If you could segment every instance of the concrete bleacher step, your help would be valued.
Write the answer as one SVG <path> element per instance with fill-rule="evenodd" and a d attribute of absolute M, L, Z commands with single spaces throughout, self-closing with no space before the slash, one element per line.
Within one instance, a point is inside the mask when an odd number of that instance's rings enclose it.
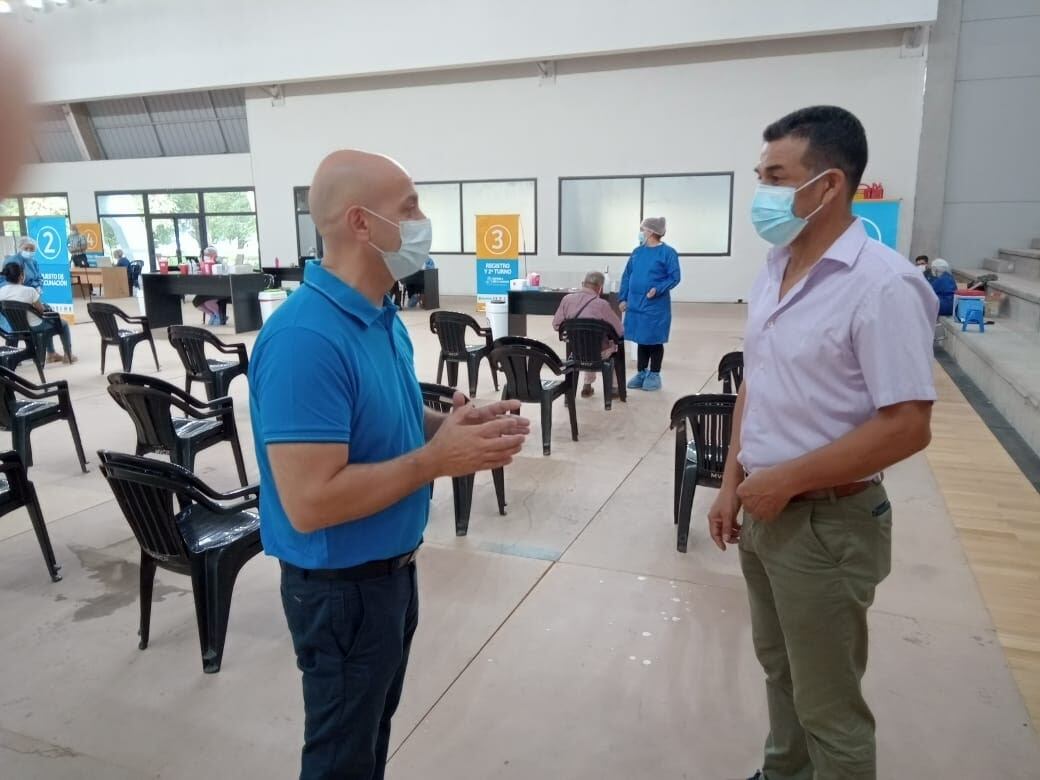
<path fill-rule="evenodd" d="M 957 281 L 966 284 L 972 282 L 979 277 L 985 275 L 991 275 L 996 272 L 985 267 L 979 268 L 973 268 L 962 267 L 950 269 Z"/>
<path fill-rule="evenodd" d="M 997 259 L 1009 266 L 1003 270 L 1009 273 L 1031 279 L 1040 279 L 1040 250 L 1032 249 L 1010 249 L 1000 248 Z"/>
<path fill-rule="evenodd" d="M 1008 318 L 1016 329 L 1029 333 L 1040 334 L 1040 280 L 1021 277 L 1017 275 L 1002 275 L 996 280 L 989 282 L 987 289 L 1004 293 L 1005 297 L 999 312 L 1000 316 Z"/>
<path fill-rule="evenodd" d="M 1014 273 L 1017 261 L 999 257 L 990 257 L 983 260 L 983 269 L 1000 274 L 1009 274 Z"/>
<path fill-rule="evenodd" d="M 967 332 L 961 332 L 961 325 L 950 318 L 943 318 L 942 323 L 946 331 L 943 347 L 1036 453 L 1040 455 L 1040 333 L 1024 333 L 999 322 L 986 327 L 985 333 L 981 333 L 972 325 Z"/>

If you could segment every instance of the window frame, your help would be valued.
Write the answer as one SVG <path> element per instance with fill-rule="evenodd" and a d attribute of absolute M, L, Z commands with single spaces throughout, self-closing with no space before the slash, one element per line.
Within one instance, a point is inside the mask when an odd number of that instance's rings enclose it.
<path fill-rule="evenodd" d="M 464 203 L 463 188 L 465 184 L 480 184 L 529 182 L 533 184 L 534 189 L 533 193 L 534 197 L 533 207 L 534 221 L 533 225 L 534 247 L 524 252 L 520 252 L 520 256 L 529 256 L 538 254 L 539 233 L 538 228 L 538 177 L 493 177 L 478 179 L 460 179 L 416 181 L 415 185 L 441 185 L 452 184 L 457 185 L 459 206 L 459 220 L 458 229 L 460 252 L 436 252 L 432 254 L 451 256 L 471 256 L 476 253 L 465 251 L 465 239 L 466 217 L 463 207 Z"/>
<path fill-rule="evenodd" d="M 668 178 L 693 178 L 725 176 L 729 178 L 729 200 L 726 251 L 713 253 L 693 252 L 678 252 L 679 257 L 732 257 L 733 223 L 733 207 L 735 175 L 735 171 L 692 172 L 639 174 L 567 176 L 558 177 L 557 226 L 557 256 L 618 257 L 629 257 L 632 251 L 620 252 L 586 252 L 562 251 L 562 223 L 563 201 L 562 192 L 565 181 L 612 180 L 625 180 L 638 179 L 640 183 L 640 202 L 639 206 L 640 222 L 645 218 L 645 183 L 647 179 Z"/>
<path fill-rule="evenodd" d="M 139 217 L 144 219 L 148 251 L 148 266 L 150 271 L 155 271 L 155 248 L 152 227 L 152 219 L 171 219 L 175 220 L 180 219 L 197 219 L 199 224 L 199 242 L 202 247 L 210 245 L 206 222 L 207 216 L 214 217 L 243 216 L 254 217 L 257 228 L 257 258 L 262 270 L 262 254 L 259 241 L 260 227 L 258 212 L 254 204 L 254 211 L 214 212 L 206 212 L 204 195 L 208 193 L 243 192 L 251 192 L 255 201 L 255 186 L 232 186 L 227 187 L 114 190 L 95 191 L 95 210 L 99 224 L 103 218 L 116 218 Z M 199 203 L 197 212 L 152 212 L 149 203 L 149 195 L 171 195 L 184 193 L 195 194 Z M 136 195 L 142 197 L 142 211 L 134 213 L 118 212 L 103 212 L 100 208 L 100 197 L 116 195 Z"/>
<path fill-rule="evenodd" d="M 430 253 L 439 256 L 471 256 L 475 253 L 465 251 L 465 220 L 463 188 L 467 184 L 513 183 L 520 182 L 533 184 L 533 210 L 534 218 L 533 225 L 534 247 L 520 254 L 524 256 L 537 255 L 539 235 L 538 228 L 538 177 L 513 177 L 505 178 L 497 177 L 481 179 L 459 179 L 415 181 L 414 185 L 456 185 L 459 208 L 458 232 L 460 251 L 445 252 L 435 251 Z M 293 211 L 296 223 L 296 244 L 299 252 L 300 246 L 300 235 L 298 218 L 300 214 L 310 214 L 309 208 L 305 210 L 298 208 L 299 196 L 303 191 L 309 191 L 309 186 L 295 186 L 293 190 Z M 323 253 L 323 240 L 316 228 L 319 255 Z"/>
<path fill-rule="evenodd" d="M 65 212 L 64 216 L 67 221 L 71 220 L 70 214 L 68 192 L 47 192 L 45 193 L 31 193 L 11 195 L 0 200 L 16 200 L 18 204 L 18 213 L 14 215 L 0 216 L 0 220 L 4 221 L 17 220 L 19 224 L 19 236 L 24 237 L 28 235 L 27 228 L 27 219 L 31 216 L 38 216 L 25 214 L 25 205 L 24 200 L 31 198 L 53 198 L 60 197 L 64 199 L 65 203 Z"/>
<path fill-rule="evenodd" d="M 300 214 L 312 215 L 309 206 L 309 201 L 307 201 L 307 208 L 303 209 L 299 208 L 299 194 L 306 192 L 309 196 L 310 185 L 293 186 L 293 198 L 292 202 L 294 218 L 294 227 L 296 235 L 297 261 L 301 258 L 308 256 L 301 253 L 301 246 L 299 220 Z M 315 250 L 318 258 L 324 256 L 324 241 L 322 236 L 315 225 L 315 233 L 316 241 Z"/>

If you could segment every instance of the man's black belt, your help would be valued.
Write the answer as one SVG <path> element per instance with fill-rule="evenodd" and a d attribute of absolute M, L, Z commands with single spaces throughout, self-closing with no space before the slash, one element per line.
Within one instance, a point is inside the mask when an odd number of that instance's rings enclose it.
<path fill-rule="evenodd" d="M 355 582 L 385 577 L 410 564 L 416 559 L 418 550 L 414 550 L 399 556 L 384 560 L 366 562 L 353 567 L 337 569 L 305 569 L 283 561 L 281 566 L 298 574 L 305 579 L 316 580 L 338 580 Z"/>

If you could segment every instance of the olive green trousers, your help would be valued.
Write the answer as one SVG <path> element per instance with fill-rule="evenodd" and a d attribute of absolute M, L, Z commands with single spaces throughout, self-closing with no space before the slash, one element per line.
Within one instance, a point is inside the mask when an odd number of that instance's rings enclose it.
<path fill-rule="evenodd" d="M 879 484 L 851 497 L 793 502 L 772 522 L 759 522 L 745 513 L 739 544 L 741 564 L 748 588 L 754 648 L 765 673 L 770 729 L 765 746 L 763 770 L 768 780 L 876 780 L 875 721 L 860 689 L 868 654 L 867 611 L 873 601 L 876 587 L 891 571 L 891 508 L 883 487 Z"/>

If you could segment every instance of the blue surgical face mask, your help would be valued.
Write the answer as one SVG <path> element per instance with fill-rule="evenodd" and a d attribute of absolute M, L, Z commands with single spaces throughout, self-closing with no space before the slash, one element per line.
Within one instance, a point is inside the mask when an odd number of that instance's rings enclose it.
<path fill-rule="evenodd" d="M 26 260 L 31 260 L 34 258 L 35 252 L 27 250 L 22 250 L 20 253 L 21 257 Z"/>
<path fill-rule="evenodd" d="M 638 242 L 640 246 L 645 245 L 647 238 L 647 234 L 641 230 L 638 235 Z"/>
<path fill-rule="evenodd" d="M 796 193 L 819 179 L 831 169 L 827 169 L 798 187 L 780 186 L 758 183 L 751 207 L 751 221 L 757 232 L 763 239 L 776 246 L 787 246 L 798 236 L 810 219 L 823 207 L 823 203 L 805 217 L 799 217 L 792 212 Z"/>

